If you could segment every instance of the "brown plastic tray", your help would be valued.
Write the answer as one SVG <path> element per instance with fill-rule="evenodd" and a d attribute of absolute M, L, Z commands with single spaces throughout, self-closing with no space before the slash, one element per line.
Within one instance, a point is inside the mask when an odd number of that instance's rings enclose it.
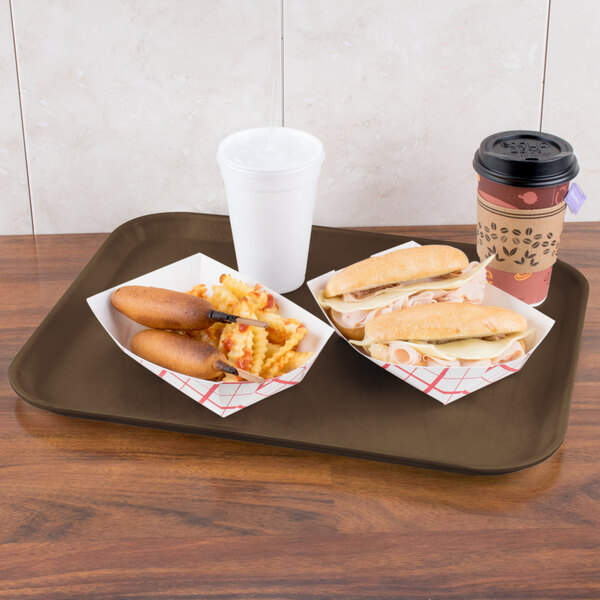
<path fill-rule="evenodd" d="M 62 414 L 153 427 L 468 473 L 499 474 L 526 468 L 545 460 L 559 448 L 565 436 L 589 285 L 577 270 L 559 260 L 554 267 L 549 297 L 539 309 L 557 321 L 554 328 L 520 372 L 445 406 L 365 360 L 334 334 L 302 383 L 223 419 L 161 381 L 121 352 L 99 324 L 85 301 L 88 296 L 200 251 L 234 268 L 236 264 L 228 217 L 187 213 L 163 213 L 138 218 L 122 225 L 113 232 L 15 357 L 9 369 L 9 379 L 16 393 L 32 405 Z M 313 227 L 307 280 L 408 240 L 400 236 Z M 306 285 L 286 296 L 315 315 L 322 316 Z M 455 244 L 476 260 L 475 245 Z M 434 240 L 416 238 L 424 245 Z"/>

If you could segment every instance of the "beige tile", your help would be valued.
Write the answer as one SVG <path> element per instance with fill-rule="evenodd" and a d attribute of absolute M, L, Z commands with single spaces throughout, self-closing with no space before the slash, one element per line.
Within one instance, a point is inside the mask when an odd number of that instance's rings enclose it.
<path fill-rule="evenodd" d="M 538 129 L 547 11 L 547 0 L 402 0 L 348 0 L 344 3 L 313 0 L 285 0 L 285 21 L 286 125 L 306 129 L 322 139 L 327 153 L 316 213 L 316 223 L 327 225 L 382 225 L 474 223 L 476 177 L 471 165 L 474 153 L 483 137 L 498 131 L 521 128 Z"/>
<path fill-rule="evenodd" d="M 36 226 L 39 232 L 108 231 L 127 220 L 146 213 L 183 210 L 219 213 L 226 212 L 225 198 L 215 158 L 218 141 L 235 130 L 264 124 L 269 119 L 273 73 L 279 51 L 280 23 L 279 0 L 235 1 L 131 0 L 13 0 L 24 104 L 25 125 Z"/>
<path fill-rule="evenodd" d="M 545 95 L 542 125 L 543 130 L 561 136 L 572 144 L 580 165 L 580 174 L 575 180 L 590 198 L 577 215 L 571 215 L 568 211 L 566 219 L 571 221 L 600 220 L 600 204 L 594 198 L 594 190 L 600 189 L 600 72 L 598 64 L 600 53 L 600 3 L 596 0 L 579 0 L 575 3 L 564 0 L 552 0 L 551 6 Z"/>
<path fill-rule="evenodd" d="M 18 89 L 10 14 L 10 7 L 7 1 L 0 4 L 0 113 L 2 117 L 0 121 L 0 234 L 31 234 L 32 230 L 26 172 L 23 139 L 20 115 Z"/>

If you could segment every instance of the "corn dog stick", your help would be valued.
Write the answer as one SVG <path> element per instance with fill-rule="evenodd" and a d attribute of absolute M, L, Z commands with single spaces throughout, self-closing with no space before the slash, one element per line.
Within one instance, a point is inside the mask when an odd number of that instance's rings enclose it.
<path fill-rule="evenodd" d="M 229 374 L 236 375 L 241 377 L 249 381 L 260 384 L 264 382 L 264 378 L 257 375 L 252 374 L 247 371 L 234 367 L 220 360 L 215 362 L 215 368 Z"/>
<path fill-rule="evenodd" d="M 235 323 L 265 328 L 268 327 L 268 323 L 265 321 L 258 320 L 239 316 L 214 310 L 208 312 L 208 317 L 215 321 L 221 322 L 228 323 L 234 322 Z"/>

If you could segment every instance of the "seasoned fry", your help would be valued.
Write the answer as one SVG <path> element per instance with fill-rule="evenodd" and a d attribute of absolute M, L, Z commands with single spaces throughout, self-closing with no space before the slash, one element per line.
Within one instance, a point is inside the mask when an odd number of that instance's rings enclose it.
<path fill-rule="evenodd" d="M 226 374 L 222 380 L 222 382 L 237 382 L 242 381 L 242 378 L 238 376 L 230 374 Z"/>
<path fill-rule="evenodd" d="M 231 292 L 240 300 L 249 294 L 252 290 L 251 286 L 241 281 L 234 278 L 230 275 L 223 274 L 220 278 L 220 282 L 225 288 Z"/>
<path fill-rule="evenodd" d="M 286 372 L 291 371 L 303 365 L 313 356 L 314 352 L 301 352 L 291 351 L 289 354 L 289 358 L 287 362 L 284 367 Z"/>
<path fill-rule="evenodd" d="M 272 362 L 268 368 L 263 368 L 263 370 L 260 375 L 266 379 L 274 378 L 285 372 L 284 368 L 288 361 L 289 357 L 290 352 L 286 352 L 281 355 Z"/>
<path fill-rule="evenodd" d="M 313 356 L 314 352 L 298 352 L 291 350 L 282 355 L 271 365 L 269 369 L 263 372 L 263 376 L 267 378 L 270 377 L 275 377 L 281 374 L 289 372 L 299 367 L 309 360 Z"/>
<path fill-rule="evenodd" d="M 294 333 L 286 340 L 282 347 L 278 350 L 268 359 L 264 363 L 262 373 L 264 373 L 270 377 L 274 377 L 276 372 L 280 371 L 287 361 L 288 359 L 282 362 L 279 362 L 283 356 L 291 350 L 295 349 L 300 341 L 307 331 L 305 327 L 301 324 L 296 326 Z"/>
<path fill-rule="evenodd" d="M 230 364 L 248 371 L 249 369 L 252 357 L 252 352 L 253 332 L 248 328 L 243 332 L 239 330 L 239 325 L 232 323 L 225 326 L 219 342 L 219 350 L 225 353 Z"/>
<path fill-rule="evenodd" d="M 214 346 L 212 342 L 211 336 L 207 330 L 198 330 L 192 331 L 181 332 L 182 334 L 202 342 L 207 342 Z"/>
<path fill-rule="evenodd" d="M 265 360 L 268 345 L 267 336 L 268 335 L 266 329 L 262 328 L 255 328 L 254 335 L 253 362 L 250 371 L 251 373 L 259 375 Z"/>
<path fill-rule="evenodd" d="M 188 293 L 196 296 L 202 298 L 207 298 L 207 289 L 206 285 L 202 284 L 198 284 L 191 290 Z"/>
<path fill-rule="evenodd" d="M 288 336 L 288 332 L 286 328 L 285 320 L 279 314 L 266 312 L 261 312 L 260 318 L 269 323 L 267 329 L 269 342 L 279 344 L 283 344 Z"/>
<path fill-rule="evenodd" d="M 276 313 L 279 308 L 272 295 L 268 293 L 257 284 L 254 289 L 247 294 L 247 298 L 254 304 L 256 311 L 262 311 L 270 313 Z"/>
<path fill-rule="evenodd" d="M 220 338 L 222 334 L 225 324 L 223 323 L 215 323 L 215 324 L 206 330 L 205 330 L 208 336 L 208 342 L 218 348 Z"/>
<path fill-rule="evenodd" d="M 226 325 L 223 331 L 219 345 L 219 349 L 225 352 L 229 362 L 234 366 L 249 371 L 251 368 L 253 356 L 253 346 L 254 330 L 257 328 L 244 325 L 240 325 L 236 323 L 232 323 Z M 236 311 L 239 316 L 250 317 L 254 314 L 246 299 L 238 304 Z"/>
<path fill-rule="evenodd" d="M 253 287 L 229 275 L 223 274 L 220 279 L 220 284 L 212 286 L 212 295 L 208 296 L 207 285 L 201 284 L 194 287 L 189 293 L 209 300 L 216 310 L 238 315 L 243 317 L 267 321 L 270 325 L 266 328 L 229 323 L 216 323 L 204 330 L 186 332 L 185 335 L 207 342 L 224 353 L 229 364 L 267 378 L 277 377 L 302 365 L 314 354 L 312 352 L 296 352 L 297 345 L 307 332 L 305 326 L 295 319 L 282 317 L 278 312 L 279 308 L 273 296 L 257 284 Z M 242 381 L 239 377 L 227 374 L 221 381 L 228 382 Z"/>
<path fill-rule="evenodd" d="M 233 314 L 239 302 L 239 300 L 236 295 L 226 288 L 222 286 L 213 285 L 213 294 L 209 299 L 216 310 Z"/>
<path fill-rule="evenodd" d="M 265 358 L 269 358 L 273 356 L 281 347 L 281 345 L 280 344 L 276 344 L 269 342 L 267 342 L 267 346 L 266 351 Z"/>

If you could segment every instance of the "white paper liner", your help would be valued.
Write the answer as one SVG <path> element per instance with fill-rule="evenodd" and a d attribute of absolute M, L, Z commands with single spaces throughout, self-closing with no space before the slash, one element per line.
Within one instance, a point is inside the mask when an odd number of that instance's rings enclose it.
<path fill-rule="evenodd" d="M 392 374 L 435 399 L 446 405 L 477 390 L 519 371 L 549 332 L 554 324 L 554 320 L 527 304 L 486 282 L 486 289 L 482 304 L 508 308 L 525 316 L 528 322 L 528 327 L 533 330 L 532 335 L 525 340 L 528 350 L 525 356 L 503 364 L 487 367 L 455 367 L 411 366 L 388 363 L 370 357 L 358 347 L 347 342 L 352 349 Z M 306 282 L 317 304 L 318 292 L 325 288 L 326 284 L 337 271 L 332 271 Z M 417 242 L 411 241 L 372 255 L 378 256 L 398 249 L 419 246 Z M 321 307 L 323 313 L 331 325 L 342 338 L 347 341 L 330 319 L 325 310 Z"/>
<path fill-rule="evenodd" d="M 136 333 L 147 328 L 127 318 L 111 306 L 110 297 L 113 291 L 125 285 L 141 285 L 158 287 L 185 292 L 190 290 L 197 284 L 204 283 L 211 293 L 213 284 L 218 284 L 221 274 L 228 274 L 253 286 L 258 283 L 223 264 L 203 254 L 198 253 L 89 297 L 87 301 L 96 317 L 113 340 L 122 351 L 169 384 L 221 417 L 226 417 L 267 397 L 289 388 L 301 382 L 334 331 L 321 320 L 289 300 L 266 287 L 262 286 L 267 292 L 272 294 L 279 306 L 279 313 L 285 318 L 294 318 L 303 323 L 308 331 L 297 348 L 301 352 L 313 351 L 314 355 L 303 365 L 279 377 L 265 380 L 262 384 L 247 382 L 222 382 L 198 379 L 172 371 L 142 359 L 129 350 L 131 339 Z"/>

